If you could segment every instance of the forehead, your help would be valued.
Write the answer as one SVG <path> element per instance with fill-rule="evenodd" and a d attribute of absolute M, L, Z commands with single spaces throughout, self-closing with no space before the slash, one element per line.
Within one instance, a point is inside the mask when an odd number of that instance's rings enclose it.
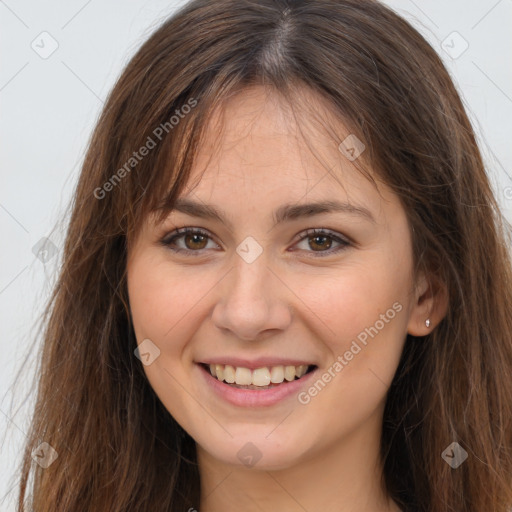
<path fill-rule="evenodd" d="M 195 197 L 207 202 L 264 208 L 287 202 L 304 202 L 326 199 L 364 202 L 367 207 L 375 212 L 379 209 L 383 198 L 392 202 L 396 200 L 384 184 L 379 182 L 378 190 L 356 167 L 361 161 L 351 161 L 339 150 L 339 142 L 352 135 L 340 118 L 334 116 L 329 104 L 322 97 L 304 88 L 297 98 L 298 102 L 291 105 L 271 89 L 260 86 L 254 86 L 240 92 L 227 100 L 213 112 L 197 151 L 189 182 L 181 197 Z M 379 178 L 369 169 L 375 180 Z"/>

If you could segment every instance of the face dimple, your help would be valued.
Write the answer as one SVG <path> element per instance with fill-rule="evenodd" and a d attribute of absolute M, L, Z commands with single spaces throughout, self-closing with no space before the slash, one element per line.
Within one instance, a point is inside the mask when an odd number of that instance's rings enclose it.
<path fill-rule="evenodd" d="M 258 87 L 231 98 L 225 105 L 223 134 L 208 129 L 192 169 L 191 183 L 196 184 L 182 196 L 222 211 L 233 226 L 229 229 L 220 220 L 174 211 L 159 229 L 148 224 L 129 255 L 128 282 L 131 309 L 137 341 L 150 340 L 157 355 L 144 369 L 150 383 L 165 407 L 210 456 L 226 463 L 238 464 L 237 453 L 249 440 L 265 453 L 265 465 L 290 467 L 327 448 L 335 453 L 353 431 L 359 430 L 362 441 L 373 442 L 380 435 L 375 418 L 382 414 L 386 393 L 397 367 L 407 332 L 412 266 L 411 242 L 406 215 L 397 197 L 383 184 L 378 192 L 330 138 L 307 123 L 301 128 L 330 171 L 308 149 L 290 121 Z M 309 386 L 271 405 L 254 408 L 232 404 L 206 385 L 204 372 L 197 362 L 225 356 L 252 361 L 262 358 L 285 358 L 318 362 L 314 378 L 307 381 Z M 207 231 L 223 250 L 203 249 L 200 256 L 174 252 L 156 241 L 176 228 L 193 227 Z M 273 213 L 285 204 L 296 205 L 331 200 L 365 207 L 376 222 L 346 210 L 290 219 L 273 226 Z M 306 239 L 299 244 L 300 250 L 289 251 L 303 232 L 319 227 L 355 242 L 341 251 L 316 257 Z M 346 127 L 339 125 L 342 141 L 348 137 Z M 254 392 L 263 394 L 274 392 L 278 387 Z M 211 148 L 221 145 L 212 157 Z M 293 421 L 285 420 L 292 410 Z"/>

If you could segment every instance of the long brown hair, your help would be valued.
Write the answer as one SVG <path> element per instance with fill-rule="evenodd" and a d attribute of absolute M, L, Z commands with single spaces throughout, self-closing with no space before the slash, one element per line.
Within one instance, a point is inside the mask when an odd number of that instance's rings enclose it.
<path fill-rule="evenodd" d="M 187 183 L 195 151 L 213 109 L 234 92 L 252 84 L 266 84 L 294 103 L 300 83 L 327 99 L 334 112 L 366 146 L 365 161 L 400 198 L 411 227 L 415 268 L 428 272 L 433 288 L 444 283 L 450 301 L 446 316 L 427 338 L 408 336 L 397 372 L 387 395 L 381 448 L 386 488 L 393 499 L 407 511 L 506 512 L 512 505 L 512 265 L 506 241 L 509 227 L 494 198 L 470 122 L 454 86 L 439 57 L 418 32 L 388 8 L 373 0 L 192 0 L 162 24 L 131 59 L 110 94 L 90 141 L 73 200 L 59 278 L 47 307 L 36 405 L 21 471 L 19 510 L 52 511 L 181 511 L 199 507 L 199 480 L 194 441 L 175 421 L 152 391 L 137 356 L 126 285 L 126 255 L 131 243 L 149 212 L 165 213 Z M 48 468 L 41 468 L 31 457 L 32 450 L 45 441 L 60 455 Z M 440 455 L 454 441 L 468 453 L 468 459 L 455 470 Z"/>

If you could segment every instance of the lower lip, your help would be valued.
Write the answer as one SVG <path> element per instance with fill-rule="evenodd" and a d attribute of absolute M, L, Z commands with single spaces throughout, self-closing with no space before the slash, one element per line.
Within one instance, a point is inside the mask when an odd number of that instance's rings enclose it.
<path fill-rule="evenodd" d="M 228 402 L 237 406 L 250 407 L 269 406 L 277 403 L 295 394 L 298 394 L 301 388 L 305 387 L 316 373 L 318 368 L 298 379 L 289 382 L 285 381 L 278 386 L 271 388 L 259 390 L 245 389 L 233 387 L 223 382 L 212 376 L 206 368 L 200 364 L 197 364 L 198 368 L 206 383 L 215 393 Z"/>

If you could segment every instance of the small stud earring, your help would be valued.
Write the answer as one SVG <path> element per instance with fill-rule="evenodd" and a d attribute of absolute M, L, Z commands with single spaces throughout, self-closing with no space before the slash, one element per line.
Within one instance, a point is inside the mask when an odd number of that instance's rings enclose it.
<path fill-rule="evenodd" d="M 430 326 L 430 319 L 426 319 L 425 324 L 428 329 Z"/>

